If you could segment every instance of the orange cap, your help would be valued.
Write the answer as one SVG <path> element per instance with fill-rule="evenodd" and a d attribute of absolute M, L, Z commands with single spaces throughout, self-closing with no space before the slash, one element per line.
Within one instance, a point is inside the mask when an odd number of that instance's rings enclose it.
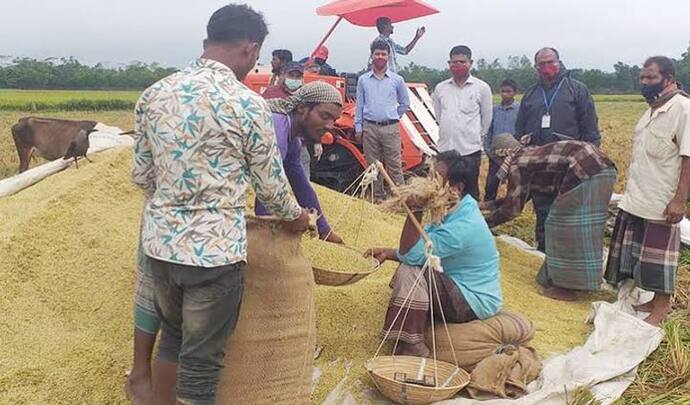
<path fill-rule="evenodd" d="M 317 58 L 325 60 L 327 60 L 329 55 L 329 51 L 327 47 L 325 46 L 321 46 L 316 50 L 312 56 L 313 58 Z"/>

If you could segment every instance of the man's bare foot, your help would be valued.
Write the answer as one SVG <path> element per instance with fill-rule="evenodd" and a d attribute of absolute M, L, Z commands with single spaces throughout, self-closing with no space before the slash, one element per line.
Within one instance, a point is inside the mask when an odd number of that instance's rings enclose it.
<path fill-rule="evenodd" d="M 542 289 L 542 295 L 552 299 L 563 301 L 573 301 L 577 300 L 577 296 L 575 291 L 554 286 L 546 287 Z"/>
<path fill-rule="evenodd" d="M 652 312 L 648 317 L 644 319 L 644 321 L 654 326 L 655 326 L 659 327 L 666 319 L 668 317 L 668 313 L 664 314 L 665 313 L 656 313 Z"/>
<path fill-rule="evenodd" d="M 149 405 L 153 403 L 153 393 L 151 376 L 145 377 L 146 376 L 138 377 L 130 374 L 127 378 L 124 389 L 128 399 L 130 400 L 133 405 Z"/>
<path fill-rule="evenodd" d="M 638 312 L 642 312 L 651 313 L 653 309 L 653 300 L 652 302 L 651 300 L 647 302 L 642 304 L 637 305 L 633 305 L 634 310 Z"/>
<path fill-rule="evenodd" d="M 648 317 L 644 319 L 644 321 L 654 326 L 659 326 L 667 319 L 668 315 L 672 312 L 672 308 L 670 304 L 666 305 L 663 303 L 659 303 L 652 308 Z"/>
<path fill-rule="evenodd" d="M 405 355 L 419 357 L 428 357 L 430 353 L 429 349 L 424 342 L 420 342 L 415 344 L 411 344 L 403 342 L 399 342 L 395 355 Z"/>

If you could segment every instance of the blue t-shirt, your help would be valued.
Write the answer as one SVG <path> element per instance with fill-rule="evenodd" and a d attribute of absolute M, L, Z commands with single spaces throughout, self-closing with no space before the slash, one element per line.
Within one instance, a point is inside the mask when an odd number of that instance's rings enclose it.
<path fill-rule="evenodd" d="M 453 280 L 478 319 L 486 319 L 495 315 L 500 311 L 502 304 L 502 293 L 500 285 L 499 264 L 499 255 L 494 238 L 480 211 L 477 203 L 470 195 L 466 195 L 455 209 L 447 214 L 441 224 L 424 226 L 433 244 L 433 254 L 440 258 L 445 274 Z M 424 242 L 422 238 L 405 254 L 397 253 L 399 261 L 412 266 L 423 266 L 426 260 Z"/>

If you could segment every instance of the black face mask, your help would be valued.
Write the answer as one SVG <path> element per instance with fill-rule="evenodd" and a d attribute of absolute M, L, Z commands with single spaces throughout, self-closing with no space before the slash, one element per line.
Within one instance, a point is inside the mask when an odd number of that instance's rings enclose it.
<path fill-rule="evenodd" d="M 640 85 L 640 91 L 641 93 L 648 103 L 655 101 L 659 96 L 662 91 L 663 91 L 667 84 L 666 80 L 663 80 L 658 83 L 653 85 L 645 84 Z"/>

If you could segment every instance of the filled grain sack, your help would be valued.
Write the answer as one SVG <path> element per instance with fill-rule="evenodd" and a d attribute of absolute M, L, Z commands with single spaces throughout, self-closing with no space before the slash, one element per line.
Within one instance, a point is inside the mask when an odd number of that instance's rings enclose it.
<path fill-rule="evenodd" d="M 314 284 L 310 263 L 303 257 L 300 245 L 301 236 L 285 232 L 279 223 L 249 217 L 247 221 L 248 253 L 244 292 L 240 315 L 235 332 L 229 340 L 224 371 L 218 387 L 217 404 L 305 404 L 309 400 L 316 332 L 315 327 Z"/>
<path fill-rule="evenodd" d="M 524 316 L 513 312 L 504 311 L 486 320 L 478 320 L 466 323 L 456 324 L 448 324 L 448 328 L 460 367 L 469 372 L 482 360 L 495 353 L 497 349 L 505 345 L 524 346 L 528 344 L 534 336 L 535 329 L 531 321 Z M 435 329 L 437 355 L 439 359 L 447 362 L 454 363 L 451 347 L 443 324 L 436 324 Z M 432 348 L 431 332 L 427 329 L 426 340 L 428 347 Z"/>
<path fill-rule="evenodd" d="M 528 346 L 536 331 L 531 321 L 523 315 L 512 312 L 504 311 L 488 319 L 459 324 L 448 324 L 448 331 L 452 340 L 452 347 L 456 353 L 454 358 L 446 330 L 442 324 L 436 324 L 435 329 L 436 349 L 438 359 L 454 364 L 456 358 L 460 367 L 471 373 L 471 381 L 467 391 L 474 397 L 496 396 L 501 397 L 517 397 L 525 394 L 527 384 L 537 378 L 541 369 L 541 362 L 535 350 Z M 432 348 L 432 337 L 429 329 L 426 334 L 426 344 Z"/>

